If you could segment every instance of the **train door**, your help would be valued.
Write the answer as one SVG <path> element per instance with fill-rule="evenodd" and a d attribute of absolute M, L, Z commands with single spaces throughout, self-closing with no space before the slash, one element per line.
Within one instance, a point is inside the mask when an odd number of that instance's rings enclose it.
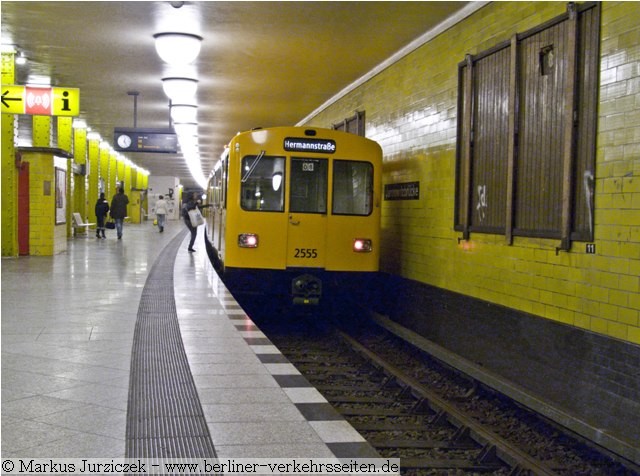
<path fill-rule="evenodd" d="M 325 248 L 325 240 L 327 224 L 328 191 L 328 159 L 292 158 L 290 164 L 290 178 L 287 243 L 287 267 L 301 267 L 324 268 L 326 259 Z"/>

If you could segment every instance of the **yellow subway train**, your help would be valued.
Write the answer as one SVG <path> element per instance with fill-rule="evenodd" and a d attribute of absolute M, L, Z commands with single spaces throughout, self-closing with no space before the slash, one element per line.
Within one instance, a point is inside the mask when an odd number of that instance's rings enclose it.
<path fill-rule="evenodd" d="M 290 304 L 315 305 L 321 303 L 333 287 L 344 289 L 366 285 L 367 278 L 378 271 L 380 247 L 382 152 L 378 143 L 363 137 L 341 131 L 304 127 L 272 127 L 239 133 L 231 141 L 210 176 L 207 191 L 206 245 L 212 262 L 227 286 L 238 300 L 262 297 L 284 300 Z"/>

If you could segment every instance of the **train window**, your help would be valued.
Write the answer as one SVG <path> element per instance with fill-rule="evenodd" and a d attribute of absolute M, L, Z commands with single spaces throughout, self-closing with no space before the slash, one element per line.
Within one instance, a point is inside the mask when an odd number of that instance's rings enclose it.
<path fill-rule="evenodd" d="M 284 208 L 284 169 L 285 161 L 284 157 L 265 156 L 262 154 L 258 155 L 245 156 L 242 160 L 241 203 L 242 210 L 259 211 L 282 212 Z"/>
<path fill-rule="evenodd" d="M 327 159 L 319 159 L 292 158 L 291 163 L 291 180 L 290 203 L 289 207 L 291 212 L 310 213 L 327 213 Z"/>
<path fill-rule="evenodd" d="M 361 162 L 341 160 L 335 160 L 333 174 L 333 194 L 332 213 L 344 215 L 359 215 L 366 216 L 371 214 L 372 210 L 373 182 L 373 165 L 368 162 Z"/>

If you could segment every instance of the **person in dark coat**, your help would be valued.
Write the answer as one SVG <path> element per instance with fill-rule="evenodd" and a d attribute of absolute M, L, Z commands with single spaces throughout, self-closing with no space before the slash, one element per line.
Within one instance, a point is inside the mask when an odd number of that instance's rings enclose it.
<path fill-rule="evenodd" d="M 110 208 L 108 202 L 105 198 L 105 194 L 100 192 L 100 197 L 97 201 L 95 207 L 95 212 L 97 224 L 96 233 L 96 238 L 106 238 L 105 231 L 105 221 Z"/>
<path fill-rule="evenodd" d="M 112 199 L 110 210 L 110 215 L 115 221 L 116 228 L 118 240 L 122 238 L 124 220 L 127 215 L 127 207 L 129 200 L 122 187 L 117 188 L 117 192 Z"/>
<path fill-rule="evenodd" d="M 188 250 L 189 252 L 193 252 L 197 251 L 193 248 L 197 235 L 197 227 L 193 227 L 190 220 L 189 211 L 194 209 L 198 206 L 197 201 L 198 193 L 193 193 L 187 202 L 185 202 L 182 208 L 182 214 L 185 224 L 189 230 L 191 234 Z"/>

